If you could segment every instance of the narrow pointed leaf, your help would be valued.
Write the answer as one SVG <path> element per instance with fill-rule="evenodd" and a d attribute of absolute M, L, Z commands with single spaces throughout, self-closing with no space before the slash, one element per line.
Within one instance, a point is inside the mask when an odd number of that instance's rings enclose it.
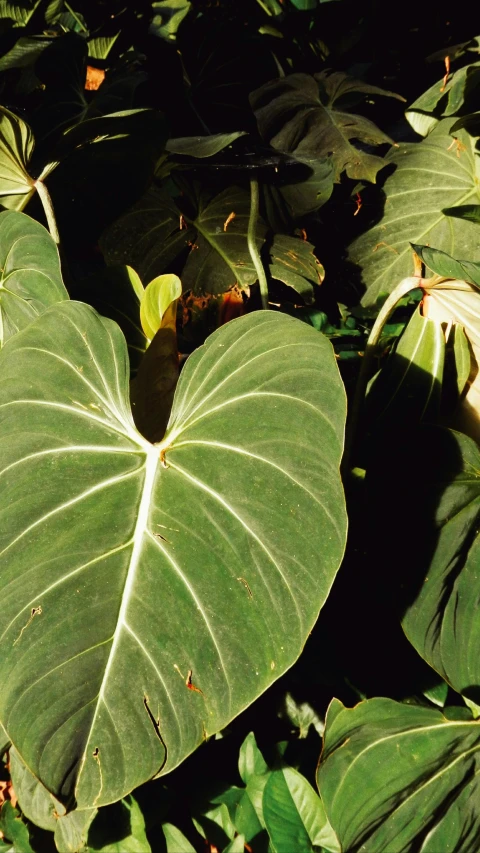
<path fill-rule="evenodd" d="M 257 312 L 226 324 L 189 358 L 179 380 L 167 433 L 160 446 L 150 445 L 134 428 L 128 401 L 128 369 L 125 340 L 118 327 L 81 303 L 65 302 L 52 307 L 9 343 L 0 354 L 0 437 L 2 444 L 0 550 L 2 560 L 0 630 L 2 639 L 0 721 L 26 764 L 58 799 L 84 809 L 111 803 L 152 776 L 173 769 L 210 734 L 222 728 L 288 668 L 298 656 L 330 588 L 344 550 L 345 512 L 339 470 L 345 413 L 344 392 L 330 342 L 308 325 L 274 312 Z"/>
<path fill-rule="evenodd" d="M 286 853 L 294 850 L 300 853 L 310 853 L 316 847 L 324 847 L 339 853 L 340 849 L 327 819 L 324 807 L 319 797 L 305 778 L 290 766 L 271 772 L 265 787 L 263 797 L 263 809 L 267 830 L 275 853 Z"/>

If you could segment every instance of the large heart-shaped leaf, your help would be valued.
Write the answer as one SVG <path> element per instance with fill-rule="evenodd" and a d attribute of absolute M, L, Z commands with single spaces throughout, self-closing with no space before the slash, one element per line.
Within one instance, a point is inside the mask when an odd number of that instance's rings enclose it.
<path fill-rule="evenodd" d="M 190 249 L 181 277 L 184 290 L 192 290 L 196 295 L 207 293 L 220 294 L 238 284 L 243 289 L 258 279 L 247 245 L 247 230 L 250 211 L 250 194 L 246 191 L 233 185 L 212 199 L 197 200 L 195 213 L 181 215 L 181 211 L 163 190 L 153 187 L 123 216 L 109 228 L 102 238 L 102 249 L 108 263 L 127 263 L 137 269 L 142 279 L 148 281 L 165 272 L 174 259 L 187 249 Z M 259 219 L 256 230 L 258 248 L 262 245 L 265 227 Z"/>
<path fill-rule="evenodd" d="M 329 819 L 340 840 L 342 849 L 351 853 L 404 853 L 415 850 L 421 853 L 439 853 L 445 851 L 477 853 L 480 827 L 479 794 L 480 727 L 476 721 L 449 719 L 439 710 L 399 703 L 389 699 L 376 698 L 361 703 L 352 709 L 345 708 L 338 700 L 333 700 L 327 715 L 324 748 L 318 776 L 319 786 Z"/>
<path fill-rule="evenodd" d="M 378 223 L 355 240 L 350 246 L 350 259 L 360 266 L 366 291 L 362 301 L 366 305 L 373 305 L 380 294 L 391 292 L 402 278 L 412 274 L 412 255 L 410 243 L 428 243 L 456 257 L 475 256 L 478 244 L 478 227 L 473 223 L 444 215 L 443 209 L 478 202 L 480 198 L 478 183 L 478 157 L 475 152 L 475 140 L 463 131 L 459 131 L 457 142 L 448 134 L 454 121 L 445 118 L 421 143 L 405 143 L 387 160 L 396 166 L 394 173 L 385 181 L 385 207 L 383 216 Z"/>
<path fill-rule="evenodd" d="M 110 803 L 157 773 L 172 770 L 211 733 L 223 727 L 286 670 L 298 656 L 330 588 L 343 553 L 345 537 L 345 509 L 339 471 L 345 413 L 344 391 L 329 341 L 307 325 L 275 312 L 256 312 L 221 327 L 188 360 L 178 383 L 169 425 L 162 443 L 151 445 L 134 428 L 128 401 L 128 369 L 125 340 L 117 326 L 81 303 L 67 302 L 52 307 L 8 343 L 0 354 L 0 396 L 2 460 L 0 513 L 1 595 L 0 721 L 25 763 L 58 799 L 84 809 Z"/>
<path fill-rule="evenodd" d="M 352 145 L 352 139 L 372 145 L 394 142 L 367 118 L 346 112 L 336 103 L 343 97 L 365 93 L 398 97 L 392 93 L 350 78 L 342 72 L 331 73 L 322 72 L 313 76 L 302 73 L 296 73 L 269 82 L 253 92 L 250 99 L 262 138 L 279 150 L 293 154 L 299 157 L 329 158 L 333 161 L 337 181 L 344 170 L 350 178 L 375 181 L 377 172 L 386 164 L 382 158 L 366 152 Z"/>
<path fill-rule="evenodd" d="M 0 217 L 0 347 L 13 335 L 30 323 L 41 313 L 52 304 L 68 299 L 68 295 L 62 281 L 58 251 L 54 241 L 44 227 L 24 214 L 12 211 L 4 211 Z"/>

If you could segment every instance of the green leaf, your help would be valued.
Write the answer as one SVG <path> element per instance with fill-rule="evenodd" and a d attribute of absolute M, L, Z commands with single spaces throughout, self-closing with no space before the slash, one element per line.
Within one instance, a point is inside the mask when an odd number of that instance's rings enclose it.
<path fill-rule="evenodd" d="M 0 346 L 19 331 L 30 323 L 49 306 L 69 298 L 62 281 L 58 252 L 56 244 L 44 227 L 24 214 L 5 210 L 0 217 Z"/>
<path fill-rule="evenodd" d="M 231 186 L 212 199 L 197 199 L 195 212 L 180 219 L 180 211 L 166 193 L 156 188 L 149 189 L 142 199 L 108 229 L 102 237 L 101 246 L 108 263 L 127 263 L 137 269 L 143 281 L 149 281 L 165 272 L 173 260 L 190 248 L 181 276 L 184 290 L 192 290 L 195 295 L 224 293 L 236 284 L 243 288 L 256 282 L 257 275 L 249 253 L 246 236 L 250 211 L 250 194 L 243 189 Z M 259 220 L 257 227 L 257 246 L 261 247 L 265 231 L 265 225 Z"/>
<path fill-rule="evenodd" d="M 223 853 L 244 853 L 245 847 L 245 837 L 243 834 L 239 834 L 224 848 Z"/>
<path fill-rule="evenodd" d="M 441 276 L 452 279 L 458 279 L 467 281 L 480 287 L 480 263 L 476 263 L 468 261 L 456 260 L 445 252 L 427 246 L 423 246 L 412 244 L 412 247 L 429 269 Z"/>
<path fill-rule="evenodd" d="M 294 850 L 300 853 L 313 851 L 313 845 L 327 848 L 335 853 L 339 853 L 340 847 L 328 822 L 322 802 L 308 782 L 299 772 L 288 766 L 270 773 L 265 787 L 263 798 L 263 809 L 265 820 L 271 843 L 275 853 L 289 853 Z"/>
<path fill-rule="evenodd" d="M 345 544 L 345 509 L 339 473 L 346 399 L 330 343 L 310 326 L 277 312 L 256 312 L 226 324 L 189 358 L 180 376 L 167 432 L 160 445 L 152 446 L 134 429 L 128 403 L 128 370 L 125 341 L 118 327 L 81 303 L 64 302 L 49 309 L 0 351 L 0 406 L 6 413 L 0 432 L 2 447 L 0 548 L 2 555 L 0 633 L 2 637 L 0 721 L 26 764 L 61 802 L 75 801 L 79 809 L 106 805 L 155 775 L 172 770 L 210 734 L 221 729 L 284 672 L 299 655 L 333 582 Z"/>
<path fill-rule="evenodd" d="M 457 206 L 479 199 L 476 157 L 473 140 L 461 130 L 458 140 L 466 146 L 464 150 L 456 149 L 449 135 L 452 119 L 440 123 L 425 140 L 418 143 L 404 143 L 387 161 L 395 165 L 395 172 L 384 182 L 385 207 L 383 216 L 378 223 L 359 237 L 350 245 L 349 258 L 360 267 L 366 291 L 361 302 L 366 306 L 375 305 L 378 295 L 392 292 L 401 279 L 413 273 L 412 253 L 410 243 L 419 244 L 429 243 L 438 249 L 460 257 L 473 253 L 478 242 L 478 229 L 473 223 L 456 220 L 442 212 L 445 207 Z"/>
<path fill-rule="evenodd" d="M 464 329 L 459 325 L 455 323 L 454 328 L 454 358 L 455 362 L 458 397 L 462 395 L 469 379 L 471 370 L 471 355 L 468 337 L 465 333 Z"/>
<path fill-rule="evenodd" d="M 441 679 L 433 685 L 434 686 L 428 688 L 423 691 L 423 695 L 431 702 L 439 707 L 443 708 L 446 702 L 449 688 L 447 683 Z"/>
<path fill-rule="evenodd" d="M 5 800 L 0 810 L 0 830 L 3 834 L 4 839 L 12 842 L 14 853 L 34 853 L 31 846 L 28 828 L 23 821 L 18 810 L 14 808 L 9 800 Z"/>
<path fill-rule="evenodd" d="M 237 132 L 212 134 L 208 136 L 200 136 L 176 138 L 169 139 L 166 144 L 166 150 L 170 153 L 202 159 L 213 156 L 228 147 L 237 139 L 248 134 L 244 131 L 235 131 Z"/>
<path fill-rule="evenodd" d="M 87 809 L 85 810 L 75 810 L 63 815 L 57 820 L 54 835 L 54 840 L 58 853 L 76 853 L 76 851 L 84 850 L 90 826 L 97 813 L 97 809 Z"/>
<path fill-rule="evenodd" d="M 307 304 L 312 303 L 314 296 L 314 287 L 320 285 L 324 278 L 324 269 L 315 256 L 313 245 L 305 240 L 276 233 L 270 253 L 270 260 L 269 270 L 271 277 L 279 280 L 291 287 L 302 297 Z"/>
<path fill-rule="evenodd" d="M 16 2 L 12 2 L 12 0 L 0 0 L 0 18 L 8 18 L 14 21 L 19 26 L 26 26 L 40 2 L 40 0 L 16 0 Z"/>
<path fill-rule="evenodd" d="M 154 15 L 149 28 L 149 33 L 165 40 L 175 40 L 179 26 L 190 10 L 192 3 L 188 0 L 159 0 L 159 2 L 153 2 L 152 7 Z"/>
<path fill-rule="evenodd" d="M 170 823 L 162 823 L 162 829 L 165 837 L 166 849 L 167 853 L 196 853 L 195 849 L 179 829 Z"/>
<path fill-rule="evenodd" d="M 389 699 L 376 698 L 361 703 L 352 709 L 340 708 L 334 719 L 327 713 L 325 739 L 318 779 L 321 795 L 331 822 L 338 835 L 343 850 L 371 853 L 402 853 L 413 849 L 431 853 L 448 850 L 475 853 L 480 827 L 480 815 L 477 806 L 479 792 L 478 759 L 480 744 L 480 728 L 476 722 L 449 721 L 436 709 L 398 703 Z"/>
<path fill-rule="evenodd" d="M 454 689 L 478 703 L 480 692 L 480 669 L 476 649 L 479 641 L 475 602 L 478 588 L 479 542 L 477 534 L 477 520 L 480 495 L 480 453 L 476 442 L 460 433 L 450 431 L 432 430 L 424 434 L 427 442 L 422 451 L 422 469 L 424 504 L 427 508 L 436 500 L 437 505 L 434 518 L 424 529 L 424 545 L 419 556 L 406 550 L 405 558 L 410 560 L 415 592 L 406 608 L 402 623 L 407 636 L 418 651 Z M 442 460 L 441 466 L 436 465 L 437 458 Z"/>
<path fill-rule="evenodd" d="M 290 153 L 299 158 L 330 158 L 334 166 L 337 182 L 344 170 L 350 178 L 358 180 L 364 179 L 375 182 L 377 172 L 385 165 L 384 159 L 352 146 L 351 139 L 372 145 L 394 142 L 365 117 L 345 112 L 334 105 L 339 99 L 352 93 L 379 94 L 398 97 L 392 93 L 355 80 L 342 72 L 322 72 L 313 76 L 302 73 L 295 73 L 265 84 L 251 94 L 250 100 L 262 138 L 275 148 L 283 152 Z"/>
<path fill-rule="evenodd" d="M 296 153 L 296 159 L 310 169 L 311 175 L 300 182 L 283 184 L 279 189 L 290 210 L 292 217 L 296 219 L 316 211 L 327 202 L 333 191 L 335 176 L 335 167 L 332 158 L 322 159 L 304 156 L 300 157 Z"/>
<path fill-rule="evenodd" d="M 16 749 L 12 747 L 9 754 L 10 760 L 10 773 L 15 792 L 22 812 L 28 820 L 43 829 L 54 832 L 59 818 L 65 814 L 65 808 L 42 784 L 32 773 L 23 762 Z"/>
<path fill-rule="evenodd" d="M 176 308 L 177 300 L 182 296 L 182 287 L 180 279 L 176 275 L 168 274 L 159 276 L 147 285 L 141 299 L 140 308 L 140 319 L 145 336 L 150 340 L 154 338 L 159 329 L 167 324 L 175 331 Z"/>
<path fill-rule="evenodd" d="M 479 224 L 480 224 L 480 205 L 465 205 L 451 208 L 446 208 L 442 211 L 445 215 L 462 219 Z"/>
<path fill-rule="evenodd" d="M 395 349 L 388 358 L 387 362 L 370 384 L 367 397 L 367 416 L 374 424 L 374 443 L 379 440 L 378 434 L 385 435 L 392 431 L 405 428 L 422 420 L 435 420 L 439 415 L 445 356 L 445 335 L 440 323 L 423 316 L 418 306 L 405 329 Z"/>
<path fill-rule="evenodd" d="M 120 31 L 112 36 L 95 37 L 88 40 L 88 56 L 93 59 L 102 60 L 106 60 L 108 57 L 114 45 L 120 34 Z"/>
<path fill-rule="evenodd" d="M 240 776 L 246 785 L 252 776 L 264 775 L 270 771 L 257 745 L 254 733 L 250 732 L 246 737 L 240 748 L 238 768 Z"/>
<path fill-rule="evenodd" d="M 34 180 L 28 175 L 27 166 L 33 151 L 34 143 L 32 131 L 22 119 L 4 107 L 0 107 L 0 202 L 4 207 L 12 209 L 19 209 L 24 207 L 34 191 Z"/>
<path fill-rule="evenodd" d="M 33 65 L 44 49 L 51 44 L 52 39 L 41 36 L 32 36 L 28 37 L 21 37 L 9 51 L 0 58 L 0 72 L 13 68 L 24 68 Z"/>
<path fill-rule="evenodd" d="M 110 809 L 101 810 L 90 828 L 88 835 L 88 850 L 97 853 L 151 853 L 151 847 L 146 835 L 145 820 L 139 805 L 133 796 L 129 795 Z"/>
<path fill-rule="evenodd" d="M 307 702 L 296 702 L 292 695 L 287 692 L 285 696 L 284 705 L 284 713 L 294 728 L 298 730 L 298 738 L 303 739 L 307 737 L 312 725 L 315 729 L 321 738 L 323 736 L 324 724 L 313 706 Z"/>
<path fill-rule="evenodd" d="M 445 85 L 443 79 L 438 80 L 409 107 L 405 114 L 407 119 L 415 131 L 422 136 L 427 136 L 443 118 L 451 117 L 455 115 L 474 92 L 480 79 L 480 62 L 468 65 L 454 72 Z"/>
<path fill-rule="evenodd" d="M 2 726 L 0 724 L 0 757 L 9 749 L 10 745 L 10 740 L 8 736 Z"/>

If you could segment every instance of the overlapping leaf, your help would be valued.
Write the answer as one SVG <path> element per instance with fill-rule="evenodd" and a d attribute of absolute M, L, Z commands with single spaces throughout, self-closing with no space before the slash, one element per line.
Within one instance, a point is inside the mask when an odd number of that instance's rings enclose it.
<path fill-rule="evenodd" d="M 302 73 L 297 73 L 269 82 L 252 93 L 250 99 L 262 138 L 278 150 L 290 153 L 299 158 L 332 159 L 337 181 L 344 170 L 350 178 L 375 181 L 377 173 L 386 164 L 382 158 L 359 149 L 352 144 L 353 139 L 373 146 L 383 143 L 392 144 L 392 140 L 367 118 L 345 112 L 337 102 L 348 95 L 366 93 L 398 97 L 392 93 L 352 79 L 342 72 L 322 72 L 313 76 Z"/>
<path fill-rule="evenodd" d="M 475 152 L 475 141 L 463 131 L 459 132 L 457 141 L 450 137 L 451 119 L 444 119 L 421 143 L 404 143 L 394 154 L 387 157 L 388 161 L 395 165 L 395 170 L 384 184 L 385 204 L 383 216 L 378 223 L 355 240 L 350 247 L 350 259 L 360 267 L 366 291 L 362 300 L 365 305 L 374 305 L 378 296 L 392 291 L 402 278 L 412 274 L 412 256 L 410 243 L 429 244 L 456 257 L 474 257 L 478 243 L 478 227 L 473 223 L 444 215 L 443 209 L 478 202 L 480 198 L 478 186 L 478 157 Z"/>
<path fill-rule="evenodd" d="M 0 346 L 4 344 L 7 340 L 30 323 L 50 305 L 68 299 L 68 295 L 62 281 L 57 246 L 44 227 L 24 214 L 6 210 L 0 216 Z"/>
<path fill-rule="evenodd" d="M 357 853 L 402 853 L 413 850 L 429 853 L 451 850 L 473 853 L 477 850 L 480 815 L 477 805 L 480 788 L 480 727 L 474 720 L 447 719 L 439 710 L 399 703 L 389 699 L 375 698 L 349 709 L 334 699 L 327 714 L 324 748 L 318 776 L 319 786 L 329 819 L 340 839 L 342 849 Z"/>
<path fill-rule="evenodd" d="M 195 294 L 222 293 L 237 284 L 242 288 L 254 283 L 257 277 L 249 252 L 246 236 L 250 209 L 249 193 L 239 187 L 230 187 L 211 200 L 199 202 L 195 215 L 180 217 L 180 211 L 164 191 L 153 186 L 131 210 L 110 227 L 102 239 L 102 247 L 107 261 L 129 263 L 137 270 L 143 280 L 148 281 L 165 272 L 171 262 L 181 253 L 190 250 L 181 276 L 184 290 L 192 290 Z M 265 229 L 260 221 L 257 227 L 257 245 L 261 246 Z"/>
<path fill-rule="evenodd" d="M 2 559 L 0 629 L 2 639 L 0 720 L 24 762 L 59 800 L 88 809 L 112 802 L 157 773 L 171 770 L 211 733 L 221 728 L 290 666 L 300 652 L 334 578 L 345 544 L 345 515 L 339 471 L 345 408 L 344 393 L 330 343 L 313 329 L 282 314 L 258 312 L 223 326 L 190 357 L 181 375 L 166 436 L 158 446 L 147 443 L 134 428 L 128 404 L 128 370 L 125 341 L 118 327 L 78 302 L 55 305 L 9 342 L 0 355 L 0 399 L 2 448 L 0 550 Z"/>

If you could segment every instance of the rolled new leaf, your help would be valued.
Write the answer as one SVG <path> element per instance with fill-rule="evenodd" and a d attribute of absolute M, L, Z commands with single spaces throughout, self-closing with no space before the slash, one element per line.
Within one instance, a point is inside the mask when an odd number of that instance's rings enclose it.
<path fill-rule="evenodd" d="M 171 771 L 206 738 L 244 709 L 296 660 L 328 594 L 344 551 L 346 519 L 339 469 L 345 416 L 345 394 L 330 343 L 311 327 L 276 312 L 256 312 L 221 327 L 188 359 L 179 381 L 166 434 L 158 445 L 149 444 L 134 428 L 128 398 L 128 366 L 125 340 L 118 327 L 82 303 L 64 302 L 50 308 L 0 352 L 0 437 L 3 458 L 0 473 L 0 640 L 0 722 L 26 765 L 56 797 L 70 807 L 93 808 L 111 803 L 156 774 Z"/>

